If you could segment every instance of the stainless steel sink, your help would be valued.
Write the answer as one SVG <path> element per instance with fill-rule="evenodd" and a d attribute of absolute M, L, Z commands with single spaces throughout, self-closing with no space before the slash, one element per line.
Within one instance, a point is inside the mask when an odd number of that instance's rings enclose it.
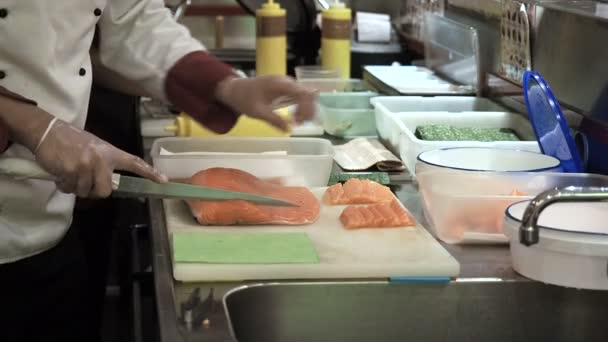
<path fill-rule="evenodd" d="M 553 342 L 594 341 L 608 342 L 608 292 L 575 290 L 530 282 L 478 281 L 427 284 L 391 284 L 384 282 L 360 283 L 292 283 L 270 284 L 240 287 L 225 295 L 224 304 L 233 337 L 240 342 L 259 341 L 319 342 L 326 341 L 368 342 L 373 341 L 519 341 L 549 341 Z"/>

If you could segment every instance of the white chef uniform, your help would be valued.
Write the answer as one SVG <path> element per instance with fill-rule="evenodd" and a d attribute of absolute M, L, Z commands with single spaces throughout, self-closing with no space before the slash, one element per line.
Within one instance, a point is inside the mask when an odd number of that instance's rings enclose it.
<path fill-rule="evenodd" d="M 190 36 L 187 30 L 175 22 L 161 0 L 0 0 L 0 85 L 10 91 L 35 101 L 40 108 L 80 128 L 84 128 L 92 81 L 92 73 L 89 51 L 97 24 L 100 32 L 100 56 L 103 64 L 129 79 L 137 81 L 147 92 L 161 99 L 166 99 L 164 83 L 168 71 L 179 59 L 191 52 L 203 49 L 202 45 Z M 74 196 L 60 193 L 52 182 L 26 180 L 16 181 L 0 178 L 0 264 L 14 261 L 43 252 L 59 242 L 69 227 L 75 200 Z M 23 146 L 14 143 L 4 155 L 33 159 L 33 155 Z"/>

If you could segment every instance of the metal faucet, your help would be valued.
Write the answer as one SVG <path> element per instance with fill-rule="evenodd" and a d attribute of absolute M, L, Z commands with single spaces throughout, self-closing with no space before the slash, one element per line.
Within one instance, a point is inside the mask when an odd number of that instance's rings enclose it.
<path fill-rule="evenodd" d="M 572 187 L 560 188 L 546 191 L 540 194 L 531 201 L 524 213 L 519 231 L 520 243 L 527 246 L 531 246 L 539 242 L 539 235 L 538 220 L 541 213 L 548 206 L 557 202 L 579 202 L 588 201 L 595 202 L 608 200 L 608 187 Z"/>

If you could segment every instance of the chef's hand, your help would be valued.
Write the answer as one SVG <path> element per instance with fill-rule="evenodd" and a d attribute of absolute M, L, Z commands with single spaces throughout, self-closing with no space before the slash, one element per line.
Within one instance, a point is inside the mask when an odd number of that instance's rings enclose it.
<path fill-rule="evenodd" d="M 112 193 L 112 173 L 116 170 L 128 171 L 146 178 L 159 182 L 166 182 L 168 179 L 140 158 L 123 151 L 87 132 L 79 129 L 61 120 L 57 120 L 47 128 L 48 133 L 42 137 L 34 152 L 37 162 L 48 172 L 56 177 L 56 183 L 60 191 L 67 193 L 73 193 L 81 197 L 105 198 Z"/>
<path fill-rule="evenodd" d="M 316 91 L 307 88 L 299 84 L 289 77 L 279 76 L 262 76 L 253 78 L 229 78 L 219 83 L 216 90 L 216 98 L 236 111 L 251 117 L 263 120 L 284 131 L 288 129 L 288 123 L 273 111 L 273 104 L 280 98 L 289 98 L 294 101 L 297 106 L 297 110 L 295 114 L 295 121 L 300 122 L 314 118 L 314 102 L 316 95 Z"/>

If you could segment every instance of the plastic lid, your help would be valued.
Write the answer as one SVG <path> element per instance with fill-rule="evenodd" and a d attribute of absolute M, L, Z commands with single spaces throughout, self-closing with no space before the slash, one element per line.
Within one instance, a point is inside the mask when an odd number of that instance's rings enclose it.
<path fill-rule="evenodd" d="M 577 173 L 584 172 L 582 162 L 575 144 L 570 132 L 567 122 L 555 97 L 548 84 L 539 73 L 528 71 L 524 74 L 524 85 L 526 105 L 530 119 L 542 152 L 547 155 L 553 156 L 561 161 L 564 172 Z"/>

